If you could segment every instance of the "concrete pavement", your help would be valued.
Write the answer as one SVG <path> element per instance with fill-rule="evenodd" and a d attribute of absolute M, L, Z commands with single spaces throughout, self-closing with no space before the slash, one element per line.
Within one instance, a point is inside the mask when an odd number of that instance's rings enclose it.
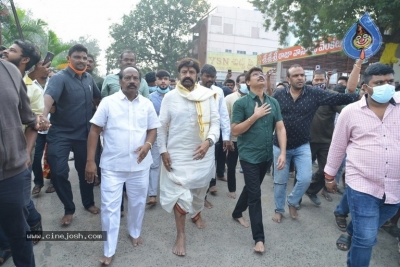
<path fill-rule="evenodd" d="M 333 211 L 341 195 L 333 195 L 333 202 L 327 202 L 320 196 L 323 205 L 315 207 L 307 197 L 303 197 L 302 207 L 297 220 L 290 219 L 287 209 L 282 223 L 276 224 L 271 219 L 274 213 L 273 186 L 272 176 L 267 175 L 262 185 L 262 196 L 263 218 L 266 240 L 265 245 L 266 251 L 262 256 L 253 252 L 253 242 L 250 228 L 244 228 L 230 216 L 237 201 L 227 197 L 227 182 L 217 181 L 218 192 L 216 196 L 209 195 L 208 200 L 214 204 L 214 209 L 206 209 L 201 213 L 206 223 L 206 229 L 198 230 L 188 217 L 186 226 L 187 246 L 187 256 L 179 257 L 172 253 L 175 237 L 174 216 L 163 210 L 159 204 L 153 207 L 147 207 L 142 232 L 144 242 L 142 246 L 134 248 L 128 238 L 126 223 L 126 216 L 122 218 L 118 246 L 111 266 L 231 266 L 280 266 L 284 267 L 301 266 L 322 266 L 333 267 L 346 265 L 347 252 L 343 252 L 337 249 L 335 244 L 336 240 L 342 232 L 337 229 L 334 223 Z M 91 214 L 82 208 L 77 174 L 73 166 L 74 162 L 70 161 L 70 180 L 74 190 L 74 201 L 77 207 L 72 224 L 67 228 L 61 227 L 59 221 L 63 214 L 63 207 L 56 194 L 46 194 L 47 180 L 39 196 L 33 197 L 37 210 L 41 213 L 44 231 L 58 231 L 101 230 L 100 215 Z M 103 254 L 103 242 L 99 241 L 40 241 L 34 248 L 36 265 L 45 267 L 66 266 L 100 266 L 98 260 Z M 373 250 L 371 266 L 397 267 L 397 241 L 381 229 L 378 236 L 378 243 Z M 243 176 L 237 171 L 237 196 L 241 193 L 243 186 Z M 100 208 L 100 187 L 95 187 L 95 203 Z M 3 266 L 13 266 L 12 258 Z M 289 180 L 288 190 L 292 189 L 293 179 Z M 249 218 L 247 211 L 244 217 Z"/>

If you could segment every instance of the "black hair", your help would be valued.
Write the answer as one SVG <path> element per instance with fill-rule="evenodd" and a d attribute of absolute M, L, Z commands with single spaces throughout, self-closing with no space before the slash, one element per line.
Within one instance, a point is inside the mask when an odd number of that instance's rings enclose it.
<path fill-rule="evenodd" d="M 338 80 L 345 80 L 347 82 L 348 81 L 348 77 L 346 76 L 341 76 L 336 80 L 340 81 Z"/>
<path fill-rule="evenodd" d="M 207 73 L 211 75 L 216 76 L 217 71 L 216 71 L 215 67 L 209 64 L 205 64 L 202 68 L 200 72 L 201 76 L 202 75 L 205 73 Z"/>
<path fill-rule="evenodd" d="M 312 86 L 312 81 L 306 81 L 305 84 L 306 85 Z"/>
<path fill-rule="evenodd" d="M 141 73 L 139 68 L 135 66 L 130 66 L 122 70 L 120 70 L 119 74 L 118 72 L 119 80 L 122 80 L 123 76 L 123 71 L 128 68 L 132 68 L 136 69 L 139 74 L 139 79 L 141 80 L 142 78 Z"/>
<path fill-rule="evenodd" d="M 235 84 L 235 81 L 231 79 L 226 79 L 224 83 L 225 86 L 227 83 L 231 83 Z"/>
<path fill-rule="evenodd" d="M 240 74 L 238 77 L 237 75 L 236 82 L 237 83 L 241 82 L 240 81 L 240 77 L 245 77 L 245 73 Z"/>
<path fill-rule="evenodd" d="M 336 84 L 338 85 L 335 85 L 333 90 L 339 93 L 340 93 L 344 94 L 346 90 L 346 86 L 345 86 L 341 84 Z"/>
<path fill-rule="evenodd" d="M 30 59 L 28 63 L 27 63 L 25 67 L 25 71 L 29 70 L 32 66 L 36 65 L 40 60 L 41 58 L 41 54 L 37 47 L 35 46 L 31 43 L 26 41 L 17 40 L 13 42 L 21 48 L 23 57 L 27 57 Z"/>
<path fill-rule="evenodd" d="M 283 87 L 287 87 L 281 82 L 279 82 L 276 86 L 276 88 L 280 85 L 285 86 Z"/>
<path fill-rule="evenodd" d="M 85 52 L 87 55 L 88 51 L 87 49 L 84 45 L 80 44 L 76 44 L 74 45 L 70 48 L 68 52 L 68 56 L 70 56 L 75 52 Z"/>
<path fill-rule="evenodd" d="M 175 82 L 176 81 L 175 78 L 171 78 L 170 76 L 170 80 L 169 78 L 170 82 Z"/>
<path fill-rule="evenodd" d="M 145 79 L 147 83 L 151 83 L 156 81 L 156 73 L 153 71 L 146 73 L 145 78 Z"/>
<path fill-rule="evenodd" d="M 164 70 L 158 70 L 156 74 L 156 76 L 157 78 L 170 77 L 170 73 L 168 71 Z"/>
<path fill-rule="evenodd" d="M 196 73 L 199 73 L 200 71 L 200 64 L 198 60 L 191 58 L 184 58 L 178 62 L 178 72 L 180 72 L 181 68 L 186 67 L 193 67 L 196 71 Z"/>
<path fill-rule="evenodd" d="M 282 83 L 286 86 L 289 86 L 290 85 L 288 81 L 281 81 L 281 83 Z M 287 85 L 285 85 L 285 84 L 286 84 Z"/>
<path fill-rule="evenodd" d="M 0 51 L 3 51 L 7 49 L 5 46 L 1 45 L 0 46 Z"/>
<path fill-rule="evenodd" d="M 91 60 L 92 58 L 95 63 L 96 61 L 96 59 L 93 54 L 87 54 L 88 59 L 90 56 Z"/>
<path fill-rule="evenodd" d="M 370 65 L 369 65 L 365 71 L 363 76 L 365 84 L 369 84 L 370 80 L 371 80 L 373 75 L 378 75 L 378 76 L 390 74 L 394 74 L 394 70 L 389 66 L 381 63 L 374 63 Z"/>
<path fill-rule="evenodd" d="M 293 64 L 295 65 L 292 65 L 288 68 L 286 72 L 287 72 L 287 77 L 290 78 L 290 71 L 289 73 L 290 69 L 294 68 L 298 68 L 298 67 L 302 68 L 302 66 L 298 64 Z"/>
<path fill-rule="evenodd" d="M 250 81 L 251 74 L 256 71 L 258 71 L 262 72 L 262 69 L 258 67 L 253 67 L 246 73 L 245 77 L 245 81 L 247 81 L 245 82 Z"/>
<path fill-rule="evenodd" d="M 314 71 L 313 76 L 313 80 L 315 76 L 316 75 L 324 75 L 325 79 L 327 78 L 326 73 L 325 71 L 321 69 L 318 69 Z"/>
<path fill-rule="evenodd" d="M 125 53 L 129 54 L 133 54 L 135 56 L 135 60 L 136 60 L 136 56 L 134 52 L 131 50 L 126 50 L 122 51 L 119 57 L 121 60 L 122 58 Z"/>
<path fill-rule="evenodd" d="M 400 91 L 400 85 L 397 85 L 395 88 L 396 93 L 398 91 Z"/>

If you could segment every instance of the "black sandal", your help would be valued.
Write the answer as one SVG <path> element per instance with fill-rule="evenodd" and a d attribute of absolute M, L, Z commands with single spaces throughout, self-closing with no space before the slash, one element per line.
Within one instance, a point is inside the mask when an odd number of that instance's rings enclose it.
<path fill-rule="evenodd" d="M 352 237 L 348 235 L 342 233 L 336 242 L 336 245 L 338 249 L 343 251 L 347 251 L 349 250 L 351 245 L 351 241 Z M 344 245 L 347 247 L 340 246 L 338 245 Z"/>
<path fill-rule="evenodd" d="M 2 261 L 0 264 L 1 267 L 11 256 L 12 255 L 11 250 L 0 250 L 0 258 L 3 259 L 3 263 Z"/>
<path fill-rule="evenodd" d="M 342 215 L 334 212 L 336 226 L 337 226 L 339 230 L 344 231 L 346 231 L 347 227 L 347 223 L 346 219 L 347 217 L 346 215 Z"/>

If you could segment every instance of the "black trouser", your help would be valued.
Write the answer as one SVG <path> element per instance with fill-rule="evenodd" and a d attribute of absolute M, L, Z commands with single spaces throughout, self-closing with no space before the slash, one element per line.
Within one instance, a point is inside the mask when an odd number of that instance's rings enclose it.
<path fill-rule="evenodd" d="M 267 169 L 271 166 L 272 160 L 256 164 L 252 164 L 246 161 L 240 160 L 241 166 L 243 170 L 245 185 L 234 210 L 232 214 L 232 218 L 239 218 L 243 216 L 242 214 L 248 207 L 253 238 L 256 243 L 260 241 L 264 243 L 265 239 L 262 218 L 261 195 L 261 185 L 264 178 L 266 174 Z"/>
<path fill-rule="evenodd" d="M 38 134 L 36 140 L 34 156 L 32 165 L 32 169 L 34 176 L 34 184 L 36 185 L 43 186 L 44 182 L 43 175 L 42 162 L 43 154 L 46 142 L 46 138 L 47 134 Z"/>
<path fill-rule="evenodd" d="M 324 170 L 327 160 L 330 144 L 328 143 L 310 143 L 311 152 L 313 160 L 317 159 L 318 164 L 318 168 L 317 172 L 312 175 L 316 177 L 315 178 L 306 192 L 308 194 L 317 194 L 321 189 L 325 187 L 325 183 Z"/>
<path fill-rule="evenodd" d="M 100 137 L 99 135 L 97 146 L 96 149 L 95 157 L 95 161 L 97 168 L 97 173 L 99 182 L 101 182 L 101 169 L 99 165 L 100 165 L 101 154 L 102 152 L 102 147 Z"/>
<path fill-rule="evenodd" d="M 216 172 L 216 176 L 219 177 L 224 177 L 225 168 L 226 156 L 225 152 L 223 150 L 223 145 L 222 134 L 220 134 L 220 136 L 219 141 L 215 144 L 215 148 Z M 215 186 L 216 184 L 216 179 L 215 177 L 211 179 L 209 187 Z"/>
<path fill-rule="evenodd" d="M 87 155 L 87 140 L 73 140 L 57 137 L 52 137 L 48 135 L 47 139 L 48 143 L 48 160 L 52 176 L 53 184 L 57 194 L 64 206 L 65 214 L 73 214 L 75 211 L 75 205 L 73 201 L 73 196 L 70 182 L 68 181 L 69 171 L 68 160 L 70 151 L 72 150 L 74 154 L 74 164 L 78 174 L 80 191 L 83 205 L 86 209 L 94 205 L 93 183 L 89 184 L 85 179 L 85 170 Z"/>
<path fill-rule="evenodd" d="M 227 160 L 227 180 L 228 188 L 229 192 L 236 192 L 236 169 L 238 158 L 238 153 L 237 142 L 233 142 L 234 146 L 234 151 L 228 151 Z"/>
<path fill-rule="evenodd" d="M 1 181 L 0 182 L 0 225 L 9 241 L 13 257 L 13 261 L 16 266 L 35 266 L 34 256 L 32 246 L 32 241 L 26 241 L 26 232 L 30 230 L 29 226 L 27 222 L 28 212 L 27 207 L 30 201 L 31 181 L 31 173 L 27 168 L 26 170 L 14 176 Z"/>

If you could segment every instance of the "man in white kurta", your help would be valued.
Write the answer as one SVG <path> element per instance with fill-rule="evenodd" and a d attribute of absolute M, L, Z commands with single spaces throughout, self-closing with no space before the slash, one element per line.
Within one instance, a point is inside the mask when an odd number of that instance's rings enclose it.
<path fill-rule="evenodd" d="M 86 166 L 86 180 L 91 183 L 96 173 L 94 158 L 99 133 L 103 131 L 104 147 L 100 163 L 102 173 L 101 194 L 101 205 L 102 231 L 107 231 L 107 239 L 104 243 L 104 256 L 100 261 L 106 265 L 110 264 L 112 257 L 115 253 L 118 239 L 120 220 L 120 209 L 122 198 L 123 185 L 126 184 L 126 190 L 128 197 L 129 212 L 127 218 L 128 231 L 134 246 L 140 245 L 143 241 L 140 236 L 149 182 L 149 170 L 153 160 L 150 151 L 156 137 L 156 129 L 160 124 L 153 105 L 150 100 L 138 94 L 141 76 L 135 67 L 128 67 L 121 72 L 119 76 L 121 90 L 114 94 L 103 99 L 91 121 L 92 125 L 88 140 L 88 162 Z"/>
<path fill-rule="evenodd" d="M 162 164 L 160 178 L 160 202 L 163 208 L 169 212 L 174 211 L 177 229 L 177 238 L 173 253 L 183 257 L 186 253 L 184 228 L 185 224 L 186 213 L 191 213 L 192 221 L 200 228 L 204 228 L 205 224 L 200 215 L 201 211 L 204 207 L 204 200 L 210 180 L 214 174 L 214 143 L 219 139 L 219 117 L 215 97 L 215 92 L 196 84 L 196 78 L 199 71 L 199 63 L 196 59 L 185 58 L 178 63 L 178 71 L 181 79 L 177 84 L 176 89 L 166 94 L 161 105 L 160 116 L 161 127 L 157 131 L 157 141 L 162 159 Z"/>

